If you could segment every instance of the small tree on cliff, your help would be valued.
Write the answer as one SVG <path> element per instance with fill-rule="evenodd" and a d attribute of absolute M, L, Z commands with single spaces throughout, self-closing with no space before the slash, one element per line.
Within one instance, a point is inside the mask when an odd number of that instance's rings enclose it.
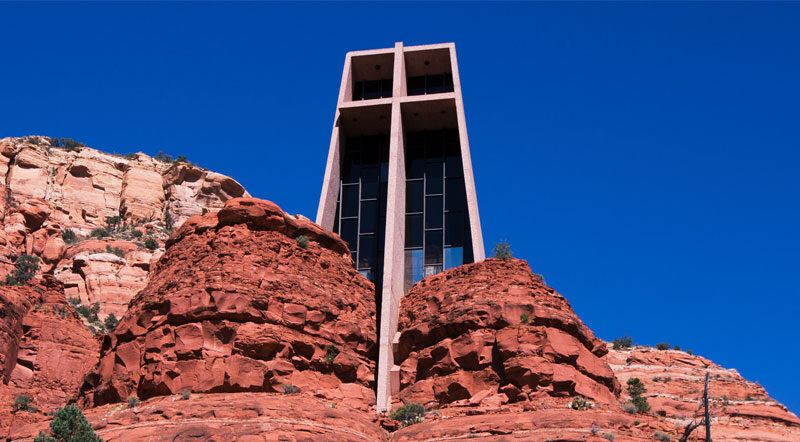
<path fill-rule="evenodd" d="M 650 406 L 646 399 L 643 395 L 647 390 L 643 383 L 637 378 L 630 378 L 627 382 L 628 388 L 628 392 L 631 396 L 631 402 L 639 413 L 644 413 L 650 411 Z"/>
<path fill-rule="evenodd" d="M 494 257 L 504 260 L 508 260 L 514 257 L 509 244 L 506 240 L 502 240 L 495 244 L 493 250 Z"/>
<path fill-rule="evenodd" d="M 25 284 L 33 278 L 38 270 L 39 258 L 31 255 L 23 254 L 15 261 L 15 270 L 12 271 L 6 276 L 5 285 L 13 285 L 20 286 Z"/>
<path fill-rule="evenodd" d="M 80 408 L 73 404 L 70 404 L 57 410 L 53 419 L 50 424 L 50 436 L 46 435 L 40 431 L 39 435 L 34 439 L 34 442 L 104 442 L 94 432 Z"/>

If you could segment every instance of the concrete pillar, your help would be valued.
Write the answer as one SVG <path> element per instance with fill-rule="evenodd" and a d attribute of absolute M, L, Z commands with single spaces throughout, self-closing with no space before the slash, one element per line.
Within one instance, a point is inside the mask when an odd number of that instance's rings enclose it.
<path fill-rule="evenodd" d="M 385 232 L 383 287 L 382 305 L 378 306 L 381 317 L 381 328 L 379 332 L 379 345 L 377 405 L 378 412 L 389 411 L 392 391 L 391 370 L 394 365 L 392 346 L 392 340 L 397 330 L 397 318 L 399 303 L 403 295 L 405 228 L 405 160 L 402 118 L 399 99 L 405 93 L 405 77 L 403 48 L 402 43 L 396 43 L 395 50 L 393 92 L 391 123 L 386 225 Z"/>

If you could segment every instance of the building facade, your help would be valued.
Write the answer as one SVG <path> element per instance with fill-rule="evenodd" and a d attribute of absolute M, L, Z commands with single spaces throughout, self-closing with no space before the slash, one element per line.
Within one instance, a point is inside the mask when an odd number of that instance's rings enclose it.
<path fill-rule="evenodd" d="M 349 245 L 355 265 L 360 273 L 375 283 L 378 315 L 379 353 L 377 380 L 377 407 L 379 412 L 390 409 L 391 397 L 399 387 L 399 368 L 394 365 L 392 348 L 396 340 L 399 301 L 412 285 L 425 277 L 467 263 L 481 261 L 485 258 L 454 43 L 404 47 L 402 43 L 396 43 L 394 48 L 351 52 L 346 56 L 316 222 L 324 228 L 338 233 Z"/>

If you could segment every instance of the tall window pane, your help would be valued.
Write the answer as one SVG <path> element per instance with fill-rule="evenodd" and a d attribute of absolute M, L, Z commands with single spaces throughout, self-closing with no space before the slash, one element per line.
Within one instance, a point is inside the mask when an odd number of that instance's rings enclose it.
<path fill-rule="evenodd" d="M 460 266 L 464 263 L 463 258 L 463 247 L 448 247 L 444 249 L 444 270 Z"/>
<path fill-rule="evenodd" d="M 347 243 L 350 250 L 354 252 L 357 250 L 358 228 L 358 219 L 344 219 L 340 221 L 341 225 L 341 238 Z"/>
<path fill-rule="evenodd" d="M 423 180 L 419 180 L 415 181 L 407 181 L 406 198 L 406 212 L 409 213 L 422 212 L 424 207 Z"/>
<path fill-rule="evenodd" d="M 343 185 L 342 189 L 342 217 L 358 216 L 359 192 L 359 186 L 357 185 Z"/>
<path fill-rule="evenodd" d="M 425 264 L 441 264 L 443 260 L 443 248 L 442 243 L 443 241 L 441 229 L 434 231 L 427 231 L 425 234 Z"/>
<path fill-rule="evenodd" d="M 406 218 L 405 241 L 406 242 L 405 247 L 423 247 L 423 215 L 419 215 L 407 215 Z"/>
<path fill-rule="evenodd" d="M 441 194 L 443 190 L 442 162 L 436 162 L 434 163 L 427 163 L 425 171 L 426 195 L 437 194 Z"/>
<path fill-rule="evenodd" d="M 466 204 L 466 198 L 463 179 L 461 176 L 456 178 L 447 178 L 446 180 L 445 199 L 446 197 L 445 208 L 449 211 L 458 211 L 465 210 Z"/>
<path fill-rule="evenodd" d="M 360 238 L 358 258 L 358 268 L 374 268 L 376 265 L 376 244 L 374 235 L 361 235 Z"/>
<path fill-rule="evenodd" d="M 360 233 L 375 233 L 376 229 L 377 213 L 377 201 L 372 200 L 372 201 L 361 201 L 360 228 Z"/>
<path fill-rule="evenodd" d="M 376 166 L 362 169 L 361 188 L 361 199 L 370 199 L 377 198 L 379 181 L 378 182 L 379 174 L 379 170 Z"/>
<path fill-rule="evenodd" d="M 433 196 L 429 197 L 426 197 L 425 220 L 425 225 L 426 229 L 438 228 L 442 228 L 443 219 L 442 200 L 442 196 Z"/>

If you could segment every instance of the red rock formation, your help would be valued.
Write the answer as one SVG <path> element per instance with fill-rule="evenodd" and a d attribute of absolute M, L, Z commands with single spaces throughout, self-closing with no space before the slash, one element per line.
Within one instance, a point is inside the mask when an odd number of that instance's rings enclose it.
<path fill-rule="evenodd" d="M 129 309 L 113 334 L 104 341 L 102 359 L 86 390 L 94 405 L 120 401 L 132 394 L 145 398 L 182 392 L 269 392 L 282 391 L 282 383 L 300 387 L 300 391 L 366 409 L 374 402 L 372 358 L 376 341 L 373 286 L 354 269 L 345 243 L 337 236 L 322 230 L 311 222 L 289 216 L 268 201 L 241 198 L 229 201 L 221 211 L 188 219 L 170 239 L 164 256 L 158 261 L 146 287 L 131 302 Z M 303 249 L 294 238 L 300 235 L 308 236 L 308 247 Z"/>
<path fill-rule="evenodd" d="M 645 395 L 652 408 L 652 413 L 662 416 L 664 421 L 683 427 L 694 418 L 698 419 L 706 372 L 710 375 L 709 390 L 714 440 L 781 441 L 800 440 L 800 420 L 783 406 L 771 399 L 760 385 L 746 381 L 735 370 L 723 368 L 700 356 L 694 356 L 680 350 L 659 350 L 643 347 L 637 347 L 626 350 L 611 350 L 605 358 L 621 382 L 625 383 L 630 378 L 637 377 L 644 383 L 648 391 Z M 702 436 L 703 427 L 697 429 L 695 435 Z"/>
<path fill-rule="evenodd" d="M 249 195 L 234 179 L 184 163 L 163 163 L 140 153 L 126 158 L 83 147 L 70 151 L 49 146 L 49 137 L 29 137 L 0 139 L 0 191 L 4 197 L 0 199 L 0 277 L 12 269 L 14 260 L 23 253 L 39 256 L 42 260 L 41 271 L 54 274 L 66 285 L 68 297 L 78 297 L 86 304 L 99 303 L 101 320 L 112 313 L 117 317 L 122 317 L 132 296 L 144 287 L 151 259 L 159 257 L 143 249 L 144 238 L 134 237 L 129 227 L 135 223 L 138 230 L 162 244 L 167 237 L 165 214 L 169 214 L 176 228 L 189 216 L 219 210 L 228 199 Z M 93 229 L 106 226 L 106 217 L 120 216 L 127 228 L 112 232 L 113 241 L 106 244 L 93 241 L 71 247 L 62 241 L 62 229 L 72 229 L 82 241 Z M 106 252 L 106 246 L 122 249 L 126 255 L 118 257 Z"/>
<path fill-rule="evenodd" d="M 98 362 L 99 344 L 65 300 L 62 285 L 49 276 L 32 286 L 12 287 L 7 286 L 0 288 L 0 308 L 4 313 L 0 319 L 0 344 L 3 348 L 3 374 L 0 384 L 0 435 L 6 429 L 22 423 L 45 419 L 44 413 L 64 405 L 68 398 L 77 398 L 85 374 Z M 16 395 L 24 395 L 33 399 L 31 405 L 39 409 L 38 413 L 19 412 L 11 415 L 12 401 Z"/>
<path fill-rule="evenodd" d="M 86 411 L 87 419 L 94 428 L 97 435 L 107 442 L 124 441 L 170 441 L 193 440 L 214 441 L 255 440 L 316 441 L 379 441 L 388 440 L 387 432 L 374 423 L 375 416 L 371 413 L 350 408 L 299 394 L 287 395 L 272 393 L 229 393 L 225 394 L 192 394 L 186 401 L 180 396 L 161 396 L 143 402 L 132 409 L 120 404 L 103 406 Z M 48 432 L 48 423 L 43 423 L 18 426 L 12 430 L 8 440 L 32 439 L 40 430 Z"/>
<path fill-rule="evenodd" d="M 551 397 L 566 397 L 582 395 L 604 403 L 615 402 L 620 387 L 609 367 L 599 358 L 607 352 L 606 348 L 575 315 L 566 300 L 532 273 L 525 261 L 490 259 L 484 262 L 462 266 L 425 279 L 410 290 L 401 303 L 399 325 L 400 335 L 396 360 L 401 365 L 400 400 L 427 403 L 435 402 L 440 406 L 453 403 L 478 405 L 484 403 L 495 407 L 510 402 L 547 400 Z"/>

